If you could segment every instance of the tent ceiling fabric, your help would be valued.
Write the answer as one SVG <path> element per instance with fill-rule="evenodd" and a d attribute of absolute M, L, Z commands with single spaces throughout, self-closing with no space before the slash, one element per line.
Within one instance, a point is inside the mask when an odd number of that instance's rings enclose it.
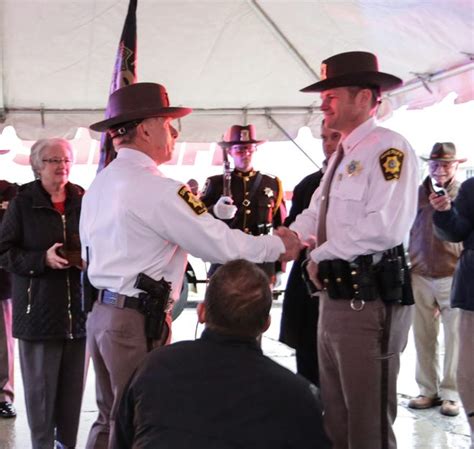
<path fill-rule="evenodd" d="M 474 5 L 472 0 L 433 0 L 429 1 L 393 0 L 376 1 L 336 0 L 137 0 L 138 80 L 160 82 L 167 87 L 172 104 L 193 107 L 197 111 L 180 121 L 181 139 L 194 142 L 219 140 L 226 128 L 235 123 L 255 123 L 260 138 L 279 140 L 286 138 L 268 114 L 294 137 L 299 127 L 307 124 L 316 130 L 320 122 L 319 95 L 299 93 L 299 89 L 316 81 L 321 60 L 343 51 L 364 50 L 376 53 L 382 70 L 400 77 L 409 84 L 386 98 L 385 111 L 402 106 L 423 107 L 441 100 L 450 91 L 458 92 L 458 102 L 474 100 L 474 64 L 469 56 L 474 54 Z M 72 137 L 77 126 L 87 126 L 103 117 L 117 47 L 129 0 L 0 0 L 3 30 L 1 48 L 2 66 L 0 112 L 3 118 L 0 128 L 12 124 L 20 137 L 28 139 L 57 135 Z"/>

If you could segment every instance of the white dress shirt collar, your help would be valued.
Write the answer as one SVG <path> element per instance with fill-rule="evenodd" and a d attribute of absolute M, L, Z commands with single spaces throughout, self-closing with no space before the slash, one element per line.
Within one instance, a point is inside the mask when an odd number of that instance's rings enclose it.
<path fill-rule="evenodd" d="M 340 142 L 344 150 L 344 153 L 347 154 L 351 152 L 366 136 L 376 128 L 376 123 L 374 117 L 370 117 L 370 118 L 361 124 L 357 127 L 347 136 Z"/>
<path fill-rule="evenodd" d="M 157 167 L 156 163 L 150 156 L 143 152 L 135 149 L 125 147 L 121 147 L 117 153 L 117 159 L 121 160 L 125 160 L 132 161 L 140 165 L 145 166 Z"/>

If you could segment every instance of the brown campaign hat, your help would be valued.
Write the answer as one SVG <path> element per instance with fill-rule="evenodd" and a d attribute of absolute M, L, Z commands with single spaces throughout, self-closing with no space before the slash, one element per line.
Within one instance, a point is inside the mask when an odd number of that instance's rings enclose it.
<path fill-rule="evenodd" d="M 424 161 L 431 161 L 452 162 L 456 161 L 457 162 L 462 163 L 467 161 L 467 158 L 456 158 L 456 149 L 455 145 L 451 142 L 446 142 L 440 143 L 438 142 L 434 144 L 429 157 L 425 157 L 421 156 Z"/>
<path fill-rule="evenodd" d="M 224 140 L 218 143 L 222 148 L 226 148 L 235 145 L 246 145 L 253 144 L 258 145 L 266 142 L 266 140 L 257 140 L 255 126 L 251 124 L 246 126 L 234 125 L 226 132 L 224 136 Z"/>
<path fill-rule="evenodd" d="M 156 83 L 143 82 L 129 85 L 116 90 L 110 95 L 106 111 L 106 119 L 102 121 L 90 125 L 90 129 L 103 132 L 116 127 L 121 124 L 136 120 L 140 120 L 152 117 L 166 117 L 177 118 L 185 116 L 192 112 L 192 109 L 184 107 L 170 107 L 168 95 L 165 87 Z"/>
<path fill-rule="evenodd" d="M 385 73 L 379 71 L 377 57 L 373 54 L 368 52 L 356 51 L 337 54 L 323 61 L 321 65 L 320 81 L 301 89 L 301 92 L 320 92 L 331 88 L 353 86 L 371 86 L 386 90 L 401 86 L 402 80 L 395 76 Z"/>

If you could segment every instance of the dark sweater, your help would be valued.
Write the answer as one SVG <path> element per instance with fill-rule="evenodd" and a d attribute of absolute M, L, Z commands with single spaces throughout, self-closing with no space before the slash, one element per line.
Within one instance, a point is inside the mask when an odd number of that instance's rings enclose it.
<path fill-rule="evenodd" d="M 316 388 L 301 377 L 292 373 L 263 355 L 255 340 L 223 336 L 206 329 L 200 340 L 181 342 L 152 351 L 137 370 L 123 396 L 116 420 L 114 449 L 154 449 L 162 447 L 169 449 L 316 449 L 329 447 L 323 431 L 321 411 L 316 395 Z"/>

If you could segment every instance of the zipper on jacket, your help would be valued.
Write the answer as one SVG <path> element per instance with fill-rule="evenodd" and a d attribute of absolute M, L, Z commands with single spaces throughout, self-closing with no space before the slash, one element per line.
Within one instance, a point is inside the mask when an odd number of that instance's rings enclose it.
<path fill-rule="evenodd" d="M 32 299 L 31 294 L 32 284 L 33 280 L 34 279 L 30 278 L 29 285 L 27 291 L 28 301 L 26 310 L 26 314 L 30 314 L 31 308 Z"/>
<path fill-rule="evenodd" d="M 67 270 L 66 273 L 67 292 L 68 302 L 67 308 L 68 308 L 69 329 L 69 333 L 68 338 L 72 339 L 73 337 L 72 326 L 72 301 L 71 296 L 70 285 L 69 270 Z M 66 218 L 64 214 L 61 215 L 61 216 L 63 228 L 63 238 L 65 245 L 66 243 Z"/>

